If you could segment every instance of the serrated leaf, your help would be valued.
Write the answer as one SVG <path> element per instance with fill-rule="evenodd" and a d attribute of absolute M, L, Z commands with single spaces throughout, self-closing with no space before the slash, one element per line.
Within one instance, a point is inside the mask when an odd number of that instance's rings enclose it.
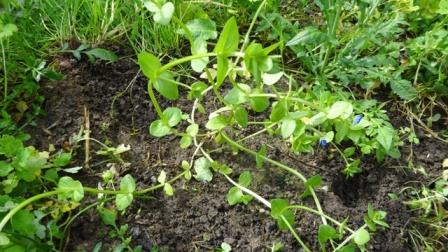
<path fill-rule="evenodd" d="M 319 44 L 325 41 L 326 39 L 326 35 L 315 27 L 306 27 L 305 29 L 301 31 L 289 41 L 286 44 L 286 46 L 303 45 L 314 45 Z"/>
<path fill-rule="evenodd" d="M 24 147 L 22 141 L 18 140 L 11 136 L 7 135 L 3 135 L 1 139 L 0 140 L 0 154 L 2 154 L 6 157 L 8 158 L 13 156 L 14 155 L 18 155 Z"/>
<path fill-rule="evenodd" d="M 111 209 L 105 208 L 102 206 L 98 206 L 97 209 L 97 211 L 101 219 L 105 225 L 109 225 L 115 227 L 116 227 L 117 211 Z"/>
<path fill-rule="evenodd" d="M 66 165 L 70 162 L 71 158 L 71 154 L 69 153 L 62 153 L 59 155 L 52 161 L 55 167 L 62 167 Z"/>
<path fill-rule="evenodd" d="M 118 60 L 118 57 L 113 52 L 100 48 L 95 48 L 84 52 L 87 54 L 90 54 L 97 58 L 104 60 L 113 61 L 111 62 Z"/>
<path fill-rule="evenodd" d="M 417 90 L 413 87 L 411 82 L 407 80 L 401 79 L 399 80 L 392 80 L 390 81 L 390 85 L 393 91 L 402 99 L 408 101 L 413 101 L 418 99 L 418 94 Z"/>
<path fill-rule="evenodd" d="M 14 32 L 17 32 L 18 30 L 17 26 L 15 24 L 11 24 L 9 23 L 3 26 L 3 25 L 0 21 L 0 39 L 4 39 L 4 38 L 12 36 Z"/>
<path fill-rule="evenodd" d="M 33 223 L 35 216 L 31 213 L 28 211 L 24 210 L 20 210 L 12 216 L 11 222 L 13 229 L 17 231 L 21 234 L 24 235 L 28 235 L 33 234 L 37 232 L 37 228 L 36 227 Z"/>

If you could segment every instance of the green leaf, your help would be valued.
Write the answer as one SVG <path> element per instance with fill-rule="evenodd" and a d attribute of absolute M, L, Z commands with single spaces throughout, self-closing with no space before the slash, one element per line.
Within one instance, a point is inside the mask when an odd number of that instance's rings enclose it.
<path fill-rule="evenodd" d="M 134 192 L 136 187 L 134 178 L 129 174 L 128 174 L 124 176 L 120 182 L 120 190 L 125 192 L 130 193 Z"/>
<path fill-rule="evenodd" d="M 222 174 L 228 175 L 232 173 L 234 171 L 231 168 L 224 164 L 220 166 L 219 165 L 219 169 L 218 171 Z"/>
<path fill-rule="evenodd" d="M 283 119 L 286 115 L 286 111 L 284 106 L 283 105 L 281 101 L 280 101 L 276 103 L 275 103 L 271 112 L 270 116 L 270 120 L 273 122 L 278 122 Z"/>
<path fill-rule="evenodd" d="M 125 210 L 132 202 L 133 200 L 133 195 L 130 193 L 126 193 L 128 194 L 118 194 L 116 197 L 116 205 L 118 210 L 121 211 Z"/>
<path fill-rule="evenodd" d="M 246 84 L 237 84 L 238 86 L 231 89 L 224 98 L 228 103 L 233 104 L 240 104 L 245 102 L 249 100 L 249 98 L 248 94 L 250 94 L 251 90 L 251 88 Z"/>
<path fill-rule="evenodd" d="M 60 179 L 58 183 L 58 189 L 64 190 L 65 192 L 61 194 L 57 195 L 60 200 L 64 199 L 71 198 L 75 201 L 78 202 L 82 200 L 84 196 L 84 190 L 80 181 L 76 181 L 74 180 L 70 177 L 65 176 Z"/>
<path fill-rule="evenodd" d="M 1 139 L 0 140 L 0 154 L 2 154 L 6 157 L 9 158 L 15 155 L 18 155 L 24 147 L 22 141 L 18 140 L 11 136 L 7 135 L 3 135 Z"/>
<path fill-rule="evenodd" d="M 5 39 L 3 38 L 9 37 L 13 35 L 13 33 L 18 31 L 18 29 L 16 25 L 12 24 L 9 23 L 5 25 L 0 21 L 0 40 Z"/>
<path fill-rule="evenodd" d="M 303 45 L 303 46 L 310 45 L 315 45 L 323 43 L 326 39 L 326 35 L 322 32 L 316 28 L 310 26 L 305 28 L 305 29 L 301 31 L 289 41 L 286 44 L 286 46 Z"/>
<path fill-rule="evenodd" d="M 118 60 L 118 58 L 113 52 L 100 48 L 95 48 L 84 52 L 87 54 L 90 54 L 97 58 L 104 60 L 113 61 L 111 62 Z"/>
<path fill-rule="evenodd" d="M 52 161 L 55 167 L 62 167 L 66 165 L 70 162 L 71 158 L 71 154 L 69 153 L 62 153 L 59 155 Z"/>
<path fill-rule="evenodd" d="M 175 126 L 181 121 L 182 117 L 182 113 L 180 109 L 175 107 L 170 107 L 166 109 L 165 109 L 163 113 L 164 116 L 167 121 L 168 125 L 168 126 L 173 127 Z"/>
<path fill-rule="evenodd" d="M 165 194 L 169 196 L 172 196 L 174 192 L 173 193 L 173 189 L 172 186 L 168 183 L 166 183 L 165 182 L 164 187 L 163 189 Z"/>
<path fill-rule="evenodd" d="M 272 74 L 264 73 L 262 77 L 263 81 L 266 85 L 272 85 L 278 82 L 282 77 L 284 73 L 282 72 Z"/>
<path fill-rule="evenodd" d="M 192 36 L 194 41 L 198 38 L 202 38 L 203 40 L 216 39 L 217 37 L 216 24 L 213 20 L 209 19 L 194 19 L 190 21 L 186 23 L 186 25 Z M 179 34 L 186 35 L 185 30 L 181 29 L 177 31 Z"/>
<path fill-rule="evenodd" d="M 281 215 L 287 206 L 287 204 L 285 200 L 281 199 L 272 199 L 271 202 L 271 216 L 276 219 L 279 219 Z"/>
<path fill-rule="evenodd" d="M 157 80 L 159 74 L 158 72 L 161 67 L 162 67 L 160 62 L 157 57 L 149 53 L 143 52 L 138 55 L 138 63 L 144 75 L 154 82 Z"/>
<path fill-rule="evenodd" d="M 237 27 L 236 19 L 233 17 L 227 21 L 220 35 L 220 37 L 215 47 L 214 51 L 220 55 L 227 56 L 227 54 L 232 53 L 237 49 L 239 40 L 238 25 Z"/>
<path fill-rule="evenodd" d="M 201 158 L 196 159 L 194 163 L 194 169 L 196 173 L 196 175 L 194 175 L 195 179 L 201 182 L 206 181 L 206 182 L 210 182 L 212 179 L 213 175 L 210 169 L 211 165 L 209 161 L 204 157 L 199 157 Z"/>
<path fill-rule="evenodd" d="M 248 125 L 248 113 L 246 109 L 242 106 L 237 106 L 234 111 L 234 115 L 235 119 L 240 126 L 245 127 Z"/>
<path fill-rule="evenodd" d="M 0 161 L 0 177 L 6 177 L 10 172 L 14 170 L 14 168 L 11 164 L 4 161 Z"/>
<path fill-rule="evenodd" d="M 339 238 L 339 237 L 336 232 L 336 230 L 332 227 L 328 225 L 321 225 L 319 226 L 318 235 L 318 240 L 320 243 L 324 243 L 328 241 L 330 239 L 335 239 Z"/>
<path fill-rule="evenodd" d="M 238 184 L 244 187 L 248 187 L 250 185 L 251 181 L 251 175 L 249 171 L 244 171 L 246 172 L 241 173 L 239 177 L 239 181 Z"/>
<path fill-rule="evenodd" d="M 260 156 L 264 156 L 266 152 L 266 145 L 262 145 L 262 146 L 256 156 L 256 161 L 257 167 L 258 169 L 262 168 L 262 160 Z"/>
<path fill-rule="evenodd" d="M 395 130 L 391 128 L 387 127 L 383 126 L 385 127 L 379 127 L 378 130 L 376 138 L 379 143 L 383 146 L 386 151 L 391 149 L 393 141 L 393 138 L 395 134 Z"/>
<path fill-rule="evenodd" d="M 397 80 L 392 80 L 390 81 L 390 85 L 393 91 L 402 99 L 406 101 L 414 101 L 418 99 L 418 94 L 417 90 L 413 87 L 411 82 L 408 80 L 401 79 Z"/>
<path fill-rule="evenodd" d="M 102 206 L 98 206 L 97 209 L 97 211 L 101 219 L 105 225 L 109 225 L 115 227 L 116 227 L 117 211 L 111 209 L 105 208 Z"/>
<path fill-rule="evenodd" d="M 285 139 L 289 137 L 294 131 L 296 127 L 296 121 L 293 119 L 289 118 L 285 118 L 282 122 L 281 126 L 281 130 L 282 138 Z"/>
<path fill-rule="evenodd" d="M 227 198 L 229 205 L 234 205 L 238 203 L 239 203 L 240 199 L 243 197 L 243 193 L 240 189 L 236 187 L 232 187 L 229 191 L 227 195 Z"/>
<path fill-rule="evenodd" d="M 155 22 L 160 24 L 163 25 L 167 25 L 170 23 L 172 16 L 174 12 L 174 4 L 170 2 L 166 2 L 162 7 L 162 8 L 155 12 L 154 16 L 153 17 Z"/>
<path fill-rule="evenodd" d="M 188 99 L 191 100 L 193 97 L 201 101 L 203 98 L 201 93 L 209 86 L 203 82 L 196 82 L 191 85 L 191 89 L 188 95 Z"/>
<path fill-rule="evenodd" d="M 218 54 L 217 59 L 217 68 L 216 85 L 219 87 L 224 81 L 227 75 L 228 70 L 229 66 L 229 62 L 227 56 Z"/>
<path fill-rule="evenodd" d="M 227 126 L 228 124 L 228 118 L 223 115 L 217 115 L 217 116 L 210 118 L 205 127 L 211 130 L 219 130 Z"/>
<path fill-rule="evenodd" d="M 252 97 L 250 100 L 250 104 L 252 109 L 256 112 L 262 112 L 268 108 L 270 104 L 270 103 L 267 97 Z M 252 90 L 252 94 L 263 94 L 263 90 L 260 88 L 256 88 Z"/>
<path fill-rule="evenodd" d="M 33 214 L 26 210 L 19 210 L 18 212 L 14 214 L 11 220 L 11 222 L 13 229 L 19 232 L 20 234 L 25 235 L 35 234 L 37 231 L 37 229 L 33 222 L 35 220 L 35 216 Z"/>
<path fill-rule="evenodd" d="M 192 137 L 190 136 L 182 136 L 181 140 L 180 141 L 180 146 L 182 149 L 189 148 L 187 147 L 191 146 L 192 142 Z"/>
<path fill-rule="evenodd" d="M 0 233 L 0 246 L 7 245 L 11 242 L 10 241 L 8 237 L 5 233 L 1 232 Z"/>
<path fill-rule="evenodd" d="M 306 189 L 300 196 L 302 199 L 308 196 L 311 192 L 311 188 L 313 188 L 320 185 L 322 183 L 322 179 L 320 175 L 315 175 L 306 181 L 305 184 L 307 188 Z"/>
<path fill-rule="evenodd" d="M 166 173 L 162 170 L 160 173 L 160 174 L 157 179 L 157 182 L 161 183 L 159 184 L 164 184 L 166 179 Z"/>
<path fill-rule="evenodd" d="M 166 72 L 164 72 L 159 75 L 157 80 L 154 83 L 154 88 L 163 96 L 168 99 L 173 100 L 177 99 L 179 95 L 178 88 L 177 84 L 175 82 L 173 77 L 170 73 Z"/>
<path fill-rule="evenodd" d="M 366 244 L 370 239 L 370 235 L 367 230 L 363 229 L 359 229 L 354 233 L 354 237 L 353 239 L 356 244 L 361 246 Z"/>
<path fill-rule="evenodd" d="M 334 119 L 338 117 L 341 117 L 342 119 L 346 119 L 352 114 L 353 110 L 353 106 L 350 102 L 344 101 L 338 101 L 334 103 L 328 112 L 327 118 L 330 119 Z"/>
<path fill-rule="evenodd" d="M 192 137 L 196 136 L 199 130 L 199 125 L 197 124 L 191 124 L 187 127 L 186 132 L 186 133 L 190 135 Z"/>
<path fill-rule="evenodd" d="M 170 132 L 170 127 L 166 126 L 161 120 L 155 120 L 150 124 L 150 128 L 149 130 L 151 135 L 155 136 L 156 137 L 162 137 L 166 135 Z"/>
<path fill-rule="evenodd" d="M 315 126 L 316 126 L 326 121 L 328 117 L 327 118 L 327 114 L 323 112 L 319 112 L 319 113 L 310 118 L 310 122 Z"/>
<path fill-rule="evenodd" d="M 194 71 L 201 73 L 205 67 L 206 67 L 209 62 L 209 57 L 201 57 L 203 58 L 194 59 L 191 61 L 191 65 Z M 195 50 L 192 50 L 192 53 L 196 52 L 196 54 L 200 54 L 207 53 L 207 43 L 205 39 L 203 38 L 198 38 L 194 40 L 194 44 L 193 45 Z"/>
<path fill-rule="evenodd" d="M 288 210 L 283 211 L 282 215 L 284 218 L 284 219 L 280 217 L 277 221 L 279 228 L 283 230 L 287 230 L 289 229 L 287 223 L 292 227 L 294 226 L 294 214 L 291 210 L 287 209 Z"/>

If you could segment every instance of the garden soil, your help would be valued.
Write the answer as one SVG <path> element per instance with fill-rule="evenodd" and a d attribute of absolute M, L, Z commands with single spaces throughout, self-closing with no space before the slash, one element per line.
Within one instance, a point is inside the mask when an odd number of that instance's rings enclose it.
<path fill-rule="evenodd" d="M 129 145 L 131 150 L 121 155 L 122 160 L 129 165 L 116 165 L 119 173 L 118 181 L 128 173 L 135 178 L 138 190 L 157 185 L 156 179 L 163 169 L 171 179 L 182 172 L 181 162 L 192 158 L 194 148 L 184 149 L 179 148 L 179 138 L 172 136 L 156 138 L 149 134 L 149 124 L 158 118 L 147 92 L 147 81 L 133 60 L 125 58 L 113 63 L 99 61 L 93 64 L 86 59 L 79 61 L 63 54 L 59 60 L 60 71 L 66 75 L 62 81 L 44 83 L 40 89 L 46 100 L 43 108 L 48 115 L 38 118 L 36 126 L 26 129 L 32 137 L 29 143 L 41 150 L 47 150 L 52 143 L 60 150 L 73 135 L 77 135 L 85 121 L 85 106 L 89 112 L 91 137 L 110 146 Z M 257 152 L 263 144 L 267 147 L 266 155 L 297 170 L 308 178 L 319 173 L 323 177 L 323 184 L 315 189 L 324 211 L 339 222 L 348 217 L 348 226 L 355 230 L 364 224 L 362 215 L 367 212 L 368 202 L 376 209 L 387 212 L 386 222 L 391 226 L 386 229 L 379 228 L 366 248 L 370 251 L 413 251 L 409 232 L 415 224 L 411 218 L 416 216 L 402 203 L 409 198 L 401 191 L 407 186 L 421 186 L 413 181 L 428 183 L 442 173 L 442 160 L 448 157 L 448 146 L 423 131 L 419 131 L 420 144 L 403 146 L 401 159 L 377 163 L 374 157 L 361 156 L 362 173 L 347 180 L 341 172 L 345 164 L 334 150 L 316 147 L 315 153 L 297 155 L 288 150 L 288 144 L 266 135 L 244 142 L 245 146 Z M 118 225 L 128 225 L 126 236 L 132 237 L 132 246 L 142 245 L 144 251 L 150 251 L 153 246 L 173 252 L 192 251 L 213 251 L 225 242 L 231 245 L 233 251 L 271 251 L 272 245 L 280 241 L 283 245 L 282 251 L 303 251 L 290 232 L 280 230 L 266 207 L 255 199 L 247 205 L 228 205 L 226 194 L 232 186 L 221 174 L 214 174 L 213 181 L 206 183 L 181 179 L 173 184 L 174 196 L 166 196 L 161 189 L 147 194 L 148 198 L 137 198 L 123 214 L 119 214 Z M 234 172 L 230 175 L 235 181 L 243 171 L 252 171 L 252 183 L 249 188 L 267 199 L 278 198 L 289 199 L 289 203 L 315 207 L 311 198 L 299 199 L 305 187 L 298 179 L 271 165 L 265 163 L 262 169 L 257 169 L 255 158 L 242 152 L 235 154 L 229 148 L 210 153 L 213 158 L 231 167 Z M 96 210 L 92 209 L 79 216 L 71 225 L 66 243 L 66 251 L 91 251 L 98 242 L 104 243 L 101 251 L 111 250 L 120 243 L 119 239 L 110 237 L 109 232 L 114 228 L 103 224 Z M 303 241 L 313 251 L 321 251 L 316 236 L 321 222 L 320 217 L 301 211 L 295 211 L 295 228 Z M 83 169 L 73 176 L 85 185 L 96 188 L 102 181 L 101 173 L 109 168 L 105 161 L 107 157 L 94 154 L 102 147 L 91 140 L 91 170 Z M 404 114 L 397 108 L 389 106 L 391 120 L 396 128 L 410 126 Z M 188 114 L 193 103 L 184 97 L 174 102 L 159 98 L 162 107 L 176 106 Z M 84 142 L 80 142 L 72 166 L 84 166 L 85 153 Z M 412 160 L 416 168 L 422 166 L 428 174 L 427 178 L 407 168 L 408 160 Z M 205 98 L 202 103 L 207 110 L 216 110 L 213 99 Z M 97 198 L 93 194 L 82 201 L 83 206 L 93 203 Z M 210 150 L 219 146 L 212 139 L 203 145 Z M 255 130 L 249 128 L 240 132 L 240 137 L 251 133 Z M 261 121 L 267 114 L 250 113 Z M 201 115 L 196 118 L 200 124 L 204 125 L 206 117 Z M 389 194 L 397 194 L 399 199 L 390 199 Z M 110 202 L 105 207 L 115 207 Z M 435 127 L 447 127 L 441 123 Z"/>

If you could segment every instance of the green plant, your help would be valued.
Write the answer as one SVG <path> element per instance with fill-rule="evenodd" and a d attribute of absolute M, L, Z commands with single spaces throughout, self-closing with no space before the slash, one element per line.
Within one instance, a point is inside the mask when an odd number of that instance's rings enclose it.
<path fill-rule="evenodd" d="M 66 229 L 74 219 L 70 217 L 64 222 L 66 226 L 56 224 L 63 218 L 64 214 L 78 208 L 86 192 L 102 196 L 97 202 L 79 211 L 82 212 L 103 202 L 114 200 L 114 204 L 118 210 L 123 211 L 132 203 L 133 199 L 158 188 L 164 188 L 166 195 L 172 195 L 173 191 L 170 183 L 184 176 L 190 178 L 189 165 L 184 166 L 184 171 L 173 179 L 167 181 L 165 171 L 161 173 L 158 179 L 159 184 L 136 192 L 135 180 L 129 174 L 121 178 L 119 185 L 119 190 L 109 189 L 114 183 L 113 179 L 117 174 L 105 174 L 104 178 L 107 189 L 98 189 L 83 186 L 80 181 L 75 180 L 68 176 L 59 176 L 58 172 L 74 173 L 83 167 L 64 168 L 72 159 L 72 154 L 61 151 L 51 154 L 54 150 L 40 152 L 31 146 L 24 147 L 23 140 L 5 134 L 0 140 L 0 154 L 5 161 L 0 161 L 0 177 L 2 178 L 0 188 L 5 194 L 0 197 L 0 215 L 2 219 L 0 223 L 0 249 L 23 249 L 30 246 L 38 251 L 47 251 L 57 247 L 55 239 L 62 240 L 59 246 L 61 250 Z M 113 213 L 109 212 L 103 208 L 99 208 L 100 215 L 106 224 L 116 227 L 116 236 L 121 238 L 125 247 L 129 248 L 129 238 L 124 238 L 126 230 L 125 226 L 118 228 L 114 223 Z M 117 156 L 128 149 L 124 147 L 109 148 L 103 153 L 112 153 Z M 51 217 L 47 224 L 43 222 L 45 216 Z M 85 138 L 80 138 L 76 141 L 85 141 Z M 25 199 L 23 195 L 31 195 Z M 41 201 L 49 198 L 45 203 Z M 134 251 L 140 251 L 136 247 Z M 109 195 L 114 197 L 105 197 Z"/>
<path fill-rule="evenodd" d="M 400 191 L 409 199 L 403 202 L 403 203 L 409 207 L 410 211 L 416 212 L 416 217 L 413 219 L 414 225 L 423 225 L 426 229 L 424 234 L 422 234 L 416 229 L 410 233 L 416 250 L 422 250 L 437 251 L 440 249 L 444 248 L 443 238 L 444 240 L 448 234 L 447 226 L 448 214 L 444 205 L 448 199 L 448 185 L 446 173 L 444 173 L 441 177 L 431 182 L 432 186 L 423 185 L 407 186 Z"/>
<path fill-rule="evenodd" d="M 383 109 L 384 104 L 378 105 L 375 100 L 365 100 L 357 101 L 350 99 L 352 94 L 335 88 L 335 95 L 329 91 L 298 88 L 292 77 L 286 74 L 281 68 L 278 55 L 270 55 L 282 45 L 282 41 L 266 47 L 249 39 L 256 20 L 267 1 L 261 2 L 245 36 L 243 44 L 239 44 L 239 30 L 234 17 L 227 21 L 218 37 L 212 20 L 193 20 L 185 24 L 176 15 L 174 3 L 164 1 L 145 1 L 145 7 L 154 14 L 153 18 L 155 22 L 164 25 L 174 22 L 183 29 L 182 33 L 190 43 L 192 55 L 177 59 L 163 65 L 155 55 L 145 52 L 139 53 L 138 62 L 142 71 L 148 78 L 148 94 L 160 119 L 153 121 L 149 128 L 149 132 L 156 137 L 162 137 L 168 134 L 174 134 L 180 137 L 180 147 L 186 148 L 192 145 L 205 156 L 194 160 L 195 179 L 201 181 L 212 181 L 213 171 L 218 172 L 234 185 L 228 193 L 229 204 L 247 203 L 254 197 L 271 209 L 271 203 L 247 189 L 251 180 L 249 172 L 241 173 L 238 184 L 229 177 L 233 170 L 225 164 L 220 164 L 210 156 L 211 151 L 205 151 L 200 141 L 203 137 L 212 138 L 219 144 L 225 144 L 235 152 L 242 151 L 255 156 L 258 168 L 262 167 L 263 162 L 268 162 L 288 172 L 302 181 L 307 186 L 302 198 L 311 195 L 316 205 L 317 210 L 308 210 L 322 217 L 323 225 L 327 225 L 328 216 L 324 214 L 313 188 L 320 184 L 320 175 L 308 179 L 294 169 L 264 156 L 267 147 L 263 147 L 257 152 L 244 147 L 243 142 L 248 139 L 266 133 L 290 142 L 292 150 L 297 153 L 313 151 L 316 144 L 324 145 L 331 144 L 340 154 L 348 166 L 342 171 L 350 177 L 362 171 L 358 166 L 361 160 L 349 158 L 357 150 L 354 146 L 341 151 L 337 145 L 343 141 L 350 141 L 365 154 L 375 153 L 378 160 L 383 160 L 386 156 L 399 157 L 398 144 L 399 140 Z M 374 223 L 388 227 L 381 219 L 385 217 L 385 212 L 376 212 L 369 206 L 369 213 L 366 218 L 366 226 L 356 232 L 352 231 L 352 235 L 340 244 L 340 249 L 354 237 L 354 246 L 363 249 L 370 236 L 365 227 L 375 231 Z M 154 92 L 154 88 L 163 98 L 176 101 L 182 93 L 180 88 L 188 90 L 188 99 L 194 100 L 191 112 L 187 114 L 175 107 L 161 108 Z M 209 83 L 199 81 L 189 85 L 182 83 L 171 70 L 176 66 L 184 63 L 190 63 L 193 70 L 204 75 Z M 209 114 L 205 133 L 195 121 L 195 112 L 206 113 L 201 103 L 203 96 L 215 96 L 217 109 Z M 263 125 L 264 129 L 257 131 L 249 136 L 238 139 L 238 130 L 253 125 Z M 283 223 L 283 209 L 273 217 L 279 220 L 280 227 L 292 226 L 293 217 L 291 210 L 286 211 L 287 224 Z M 270 115 L 263 121 L 249 121 L 248 108 L 259 114 L 270 109 Z M 208 40 L 218 38 L 213 50 L 208 52 Z M 176 128 L 183 121 L 188 123 L 185 132 L 181 132 Z M 286 77 L 289 81 L 287 87 L 280 87 L 277 82 Z M 216 70 L 207 66 L 213 57 L 217 63 Z M 309 249 L 290 228 L 303 248 Z M 230 85 L 230 90 L 222 92 L 223 85 Z M 327 44 L 330 51 L 335 46 Z M 326 69 L 326 62 L 320 68 Z"/>
<path fill-rule="evenodd" d="M 95 58 L 96 58 L 113 62 L 117 60 L 118 58 L 113 52 L 100 48 L 87 49 L 91 46 L 84 44 L 79 46 L 77 49 L 73 50 L 68 50 L 68 44 L 64 43 L 62 50 L 59 51 L 62 52 L 69 52 L 73 54 L 77 60 L 81 60 L 81 54 L 85 54 L 88 57 L 92 64 L 96 63 L 95 62 Z"/>

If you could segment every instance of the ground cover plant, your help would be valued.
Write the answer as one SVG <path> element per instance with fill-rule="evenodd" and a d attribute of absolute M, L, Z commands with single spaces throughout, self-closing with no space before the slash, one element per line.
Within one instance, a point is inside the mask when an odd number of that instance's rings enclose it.
<path fill-rule="evenodd" d="M 136 1 L 126 4 L 115 1 L 74 1 L 68 5 L 55 1 L 3 2 L 1 30 L 4 82 L 2 133 L 0 145 L 2 180 L 0 243 L 6 251 L 90 250 L 97 251 L 212 251 L 329 251 L 398 251 L 444 250 L 446 240 L 446 128 L 446 43 L 447 2 L 377 1 L 233 1 L 212 2 Z M 23 31 L 30 31 L 30 36 L 21 35 Z M 31 49 L 35 54 L 22 54 Z"/>

